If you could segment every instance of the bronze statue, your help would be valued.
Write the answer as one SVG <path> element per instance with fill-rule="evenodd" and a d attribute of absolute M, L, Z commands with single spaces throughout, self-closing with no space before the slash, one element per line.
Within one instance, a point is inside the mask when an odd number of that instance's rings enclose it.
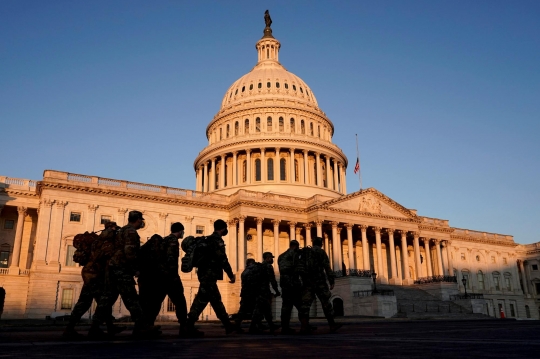
<path fill-rule="evenodd" d="M 264 16 L 266 27 L 266 28 L 270 28 L 272 23 L 272 20 L 269 13 L 269 10 L 266 10 Z"/>

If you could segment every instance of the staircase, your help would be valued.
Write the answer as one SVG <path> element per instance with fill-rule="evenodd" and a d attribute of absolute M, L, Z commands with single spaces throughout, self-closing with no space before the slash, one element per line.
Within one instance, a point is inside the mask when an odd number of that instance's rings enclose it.
<path fill-rule="evenodd" d="M 448 318 L 455 319 L 491 319 L 488 315 L 472 313 L 470 310 L 451 301 L 444 301 L 432 295 L 421 289 L 421 285 L 404 286 L 384 285 L 377 285 L 377 289 L 384 290 L 393 290 L 396 297 L 398 313 L 393 317 L 398 318 L 427 319 L 435 318 L 438 319 Z"/>

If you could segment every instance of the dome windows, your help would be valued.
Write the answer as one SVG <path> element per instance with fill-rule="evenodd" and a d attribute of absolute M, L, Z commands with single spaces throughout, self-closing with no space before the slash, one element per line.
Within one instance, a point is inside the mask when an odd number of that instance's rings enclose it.
<path fill-rule="evenodd" d="M 280 180 L 282 181 L 286 181 L 286 162 L 285 158 L 281 158 L 280 161 Z"/>
<path fill-rule="evenodd" d="M 257 133 L 260 132 L 260 118 L 258 117 L 257 116 L 255 126 L 255 130 Z"/>
<path fill-rule="evenodd" d="M 268 132 L 272 132 L 272 117 L 269 116 L 267 119 L 267 130 Z"/>
<path fill-rule="evenodd" d="M 301 86 L 300 88 L 300 92 L 303 93 L 303 90 Z"/>
<path fill-rule="evenodd" d="M 295 119 L 293 118 L 291 118 L 290 121 L 290 132 L 292 133 L 296 133 L 295 123 Z"/>
<path fill-rule="evenodd" d="M 244 92 L 245 90 L 245 86 L 243 86 L 241 92 Z"/>
<path fill-rule="evenodd" d="M 267 88 L 270 88 L 271 86 L 271 82 L 267 82 Z"/>
<path fill-rule="evenodd" d="M 245 119 L 244 130 L 244 134 L 249 134 L 249 119 Z"/>
<path fill-rule="evenodd" d="M 257 158 L 255 161 L 255 181 L 261 181 L 261 160 Z"/>
<path fill-rule="evenodd" d="M 262 88 L 262 84 L 260 81 L 258 84 L 258 88 L 261 89 Z"/>
<path fill-rule="evenodd" d="M 274 179 L 274 163 L 273 158 L 268 158 L 267 161 L 267 178 L 269 181 L 273 181 Z"/>
<path fill-rule="evenodd" d="M 310 123 L 310 135 L 313 136 L 314 136 L 314 132 L 313 123 Z"/>
<path fill-rule="evenodd" d="M 239 123 L 237 120 L 235 123 L 234 135 L 237 136 L 238 136 L 239 132 Z"/>
<path fill-rule="evenodd" d="M 238 89 L 235 90 L 235 95 L 237 95 L 238 91 Z"/>
<path fill-rule="evenodd" d="M 293 84 L 292 86 L 294 91 L 296 91 L 296 86 Z"/>
<path fill-rule="evenodd" d="M 283 117 L 279 117 L 279 132 L 284 132 L 284 121 Z"/>
<path fill-rule="evenodd" d="M 286 82 L 284 85 L 285 89 L 288 89 L 288 85 Z"/>
<path fill-rule="evenodd" d="M 280 88 L 280 83 L 278 82 L 276 82 L 276 88 Z"/>
<path fill-rule="evenodd" d="M 250 88 L 249 89 L 250 91 L 253 90 L 253 84 L 250 84 Z"/>
<path fill-rule="evenodd" d="M 230 127 L 228 123 L 226 126 L 226 138 L 228 138 L 230 133 Z"/>
<path fill-rule="evenodd" d="M 305 124 L 304 120 L 301 120 L 301 134 L 305 134 Z"/>

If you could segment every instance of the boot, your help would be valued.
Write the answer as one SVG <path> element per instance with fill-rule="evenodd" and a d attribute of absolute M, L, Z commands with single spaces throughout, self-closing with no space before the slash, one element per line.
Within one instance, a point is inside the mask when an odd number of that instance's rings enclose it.
<path fill-rule="evenodd" d="M 136 337 L 147 338 L 154 338 L 162 334 L 158 327 L 154 326 L 151 326 L 147 324 L 143 324 L 140 322 L 135 322 L 134 328 L 132 334 L 132 335 Z"/>
<path fill-rule="evenodd" d="M 329 317 L 327 318 L 329 325 L 330 329 L 330 333 L 335 333 L 338 329 L 342 327 L 342 324 L 336 323 L 335 322 L 333 317 Z"/>
<path fill-rule="evenodd" d="M 264 331 L 260 330 L 260 327 L 257 322 L 252 320 L 250 326 L 249 330 L 249 334 L 259 335 L 260 334 L 264 334 Z"/>
<path fill-rule="evenodd" d="M 269 325 L 270 329 L 270 333 L 273 334 L 280 328 L 281 328 L 281 325 L 275 324 L 274 322 L 270 322 Z"/>
<path fill-rule="evenodd" d="M 309 324 L 309 319 L 307 318 L 302 318 L 300 319 L 301 325 L 300 334 L 305 335 L 313 334 L 311 328 Z"/>
<path fill-rule="evenodd" d="M 225 318 L 227 319 L 223 321 L 223 323 L 225 327 L 226 335 L 228 335 L 236 331 L 236 326 L 232 324 L 228 318 Z"/>
<path fill-rule="evenodd" d="M 73 340 L 82 339 L 83 335 L 77 332 L 75 329 L 74 325 L 70 324 L 68 324 L 68 325 L 65 329 L 62 335 L 62 338 L 66 340 Z"/>
<path fill-rule="evenodd" d="M 281 330 L 281 334 L 294 334 L 295 332 L 295 330 L 291 328 L 290 327 L 290 318 L 285 318 L 287 317 L 282 316 L 281 321 L 281 325 L 282 329 Z"/>
<path fill-rule="evenodd" d="M 241 328 L 242 319 L 241 319 L 237 317 L 235 321 L 235 329 L 237 333 L 244 333 L 245 331 Z"/>
<path fill-rule="evenodd" d="M 124 326 L 119 326 L 115 325 L 111 322 L 108 322 L 107 325 L 107 333 L 109 336 L 113 336 L 122 332 L 128 328 Z"/>
<path fill-rule="evenodd" d="M 195 321 L 191 320 L 193 319 L 188 319 L 185 326 L 185 336 L 188 337 L 195 338 L 199 338 L 204 336 L 204 332 L 200 331 L 197 329 L 196 329 L 194 325 Z"/>
<path fill-rule="evenodd" d="M 100 329 L 100 324 L 97 322 L 93 322 L 89 330 L 88 335 L 89 339 L 94 340 L 103 340 L 108 338 L 107 334 Z"/>

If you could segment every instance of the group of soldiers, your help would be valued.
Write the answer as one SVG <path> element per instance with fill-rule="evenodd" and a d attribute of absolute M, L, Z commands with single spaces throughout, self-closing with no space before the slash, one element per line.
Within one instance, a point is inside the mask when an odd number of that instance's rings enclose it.
<path fill-rule="evenodd" d="M 341 325 L 334 323 L 332 306 L 329 301 L 334 284 L 334 275 L 330 268 L 328 256 L 321 248 L 322 238 L 314 238 L 312 247 L 300 249 L 298 241 L 291 241 L 289 249 L 279 256 L 278 262 L 280 273 L 281 293 L 278 286 L 272 265 L 275 257 L 269 252 L 263 253 L 263 264 L 249 258 L 243 273 L 240 309 L 233 324 L 224 306 L 217 284 L 217 280 L 223 280 L 223 271 L 227 274 L 230 283 L 235 283 L 236 279 L 227 257 L 222 237 L 228 234 L 227 223 L 219 218 L 214 223 L 214 232 L 205 238 L 203 258 L 197 265 L 197 276 L 200 283 L 198 291 L 188 312 L 182 283 L 179 274 L 180 241 L 184 235 L 184 226 L 179 222 L 171 224 L 171 232 L 167 237 L 154 236 L 141 248 L 140 237 L 136 231 L 144 225 L 143 213 L 131 210 L 128 217 L 128 224 L 120 229 L 114 221 L 106 223 L 105 228 L 91 244 L 89 256 L 82 269 L 83 286 L 78 301 L 73 310 L 63 336 L 66 340 L 82 337 L 74 328 L 91 306 L 94 299 L 97 304 L 88 334 L 91 339 L 107 339 L 127 328 L 115 324 L 111 309 L 120 296 L 134 323 L 133 336 L 151 339 L 161 334 L 160 326 L 154 324 L 166 295 L 174 305 L 179 325 L 179 335 L 186 337 L 201 337 L 205 333 L 195 328 L 195 324 L 209 302 L 225 328 L 226 334 L 243 331 L 241 327 L 242 320 L 251 317 L 250 333 L 261 333 L 264 328 L 261 322 L 265 318 L 272 333 L 280 327 L 272 321 L 271 301 L 273 297 L 282 295 L 281 325 L 283 334 L 295 333 L 289 326 L 293 306 L 298 310 L 302 334 L 309 334 L 314 329 L 309 324 L 309 310 L 316 296 L 320 299 L 324 313 L 329 323 L 331 332 L 336 331 Z M 107 329 L 106 333 L 100 328 L 105 322 Z M 138 293 L 134 277 L 138 279 Z M 270 290 L 270 286 L 275 290 L 273 295 Z"/>

